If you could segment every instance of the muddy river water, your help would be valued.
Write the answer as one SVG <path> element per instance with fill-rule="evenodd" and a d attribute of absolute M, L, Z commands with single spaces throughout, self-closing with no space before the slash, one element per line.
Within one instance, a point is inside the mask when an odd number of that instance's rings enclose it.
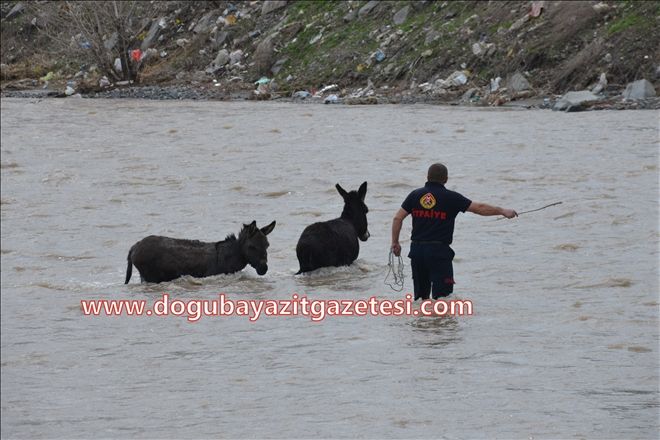
<path fill-rule="evenodd" d="M 657 438 L 659 402 L 658 319 L 658 111 L 564 113 L 423 106 L 335 106 L 256 103 L 2 99 L 1 409 L 3 438 L 185 438 L 252 437 L 483 438 Z M 408 264 L 403 294 L 385 287 L 391 218 L 409 191 L 423 184 L 427 166 L 438 160 L 448 165 L 449 187 L 475 200 L 526 211 L 560 200 L 563 204 L 509 221 L 459 214 L 454 238 L 456 287 L 453 298 L 473 301 L 473 317 L 333 317 L 316 324 L 305 317 L 267 317 L 252 323 L 241 317 L 204 317 L 192 325 L 182 317 L 91 317 L 81 314 L 80 299 L 156 299 L 164 292 L 176 298 L 215 298 L 221 292 L 234 299 L 289 298 L 294 292 L 317 298 L 401 298 L 413 288 Z M 238 274 L 199 279 L 185 278 L 158 285 L 141 285 L 135 271 L 130 285 L 123 285 L 128 248 L 149 234 L 218 241 L 254 219 L 261 227 L 277 219 L 270 241 L 268 274 L 260 278 L 250 266 Z M 354 189 L 367 180 L 370 236 L 353 266 L 296 276 L 295 244 L 306 224 L 339 216 L 342 204 L 334 184 Z M 411 225 L 407 219 L 401 236 L 406 249 Z"/>

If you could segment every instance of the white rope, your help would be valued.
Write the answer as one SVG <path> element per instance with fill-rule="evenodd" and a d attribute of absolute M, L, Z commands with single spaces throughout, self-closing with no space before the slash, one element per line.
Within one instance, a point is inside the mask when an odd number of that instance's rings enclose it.
<path fill-rule="evenodd" d="M 399 292 L 403 291 L 404 285 L 404 265 L 402 257 L 399 254 L 398 261 L 395 268 L 395 263 L 393 251 L 391 249 L 389 255 L 388 268 L 388 272 L 385 278 L 384 283 L 389 286 L 393 290 Z M 392 276 L 392 282 L 387 282 L 390 275 Z"/>

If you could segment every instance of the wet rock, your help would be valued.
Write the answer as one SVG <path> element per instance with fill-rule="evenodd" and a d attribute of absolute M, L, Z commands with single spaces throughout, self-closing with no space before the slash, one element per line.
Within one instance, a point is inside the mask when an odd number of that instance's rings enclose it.
<path fill-rule="evenodd" d="M 9 21 L 22 14 L 25 10 L 25 6 L 23 2 L 19 2 L 14 5 L 14 6 L 8 13 L 6 17 L 5 16 L 5 20 Z"/>
<path fill-rule="evenodd" d="M 507 84 L 507 88 L 514 94 L 530 89 L 530 85 L 526 78 L 520 73 L 516 72 L 508 79 Z"/>
<path fill-rule="evenodd" d="M 287 3 L 288 2 L 283 0 L 281 1 L 269 0 L 265 0 L 263 4 L 261 12 L 261 15 L 265 15 L 275 11 L 282 8 L 286 7 Z"/>
<path fill-rule="evenodd" d="M 556 101 L 553 107 L 555 111 L 561 110 L 568 111 L 574 111 L 582 109 L 584 105 L 598 101 L 600 98 L 589 91 L 586 90 L 582 91 L 577 91 L 569 92 Z"/>
<path fill-rule="evenodd" d="M 410 6 L 405 6 L 399 10 L 393 17 L 393 21 L 395 25 L 402 25 L 406 20 L 408 16 L 410 10 Z"/>
<path fill-rule="evenodd" d="M 255 51 L 254 55 L 254 59 L 258 73 L 261 74 L 265 74 L 270 71 L 270 69 L 273 63 L 274 48 L 273 39 L 272 37 L 267 37 L 259 43 Z"/>
<path fill-rule="evenodd" d="M 369 14 L 372 10 L 378 6 L 380 2 L 377 0 L 371 0 L 359 9 L 358 13 L 358 17 L 361 18 Z"/>
<path fill-rule="evenodd" d="M 152 46 L 158 37 L 159 32 L 161 28 L 160 28 L 159 24 L 160 20 L 154 20 L 151 25 L 140 47 L 142 51 L 145 51 Z M 116 44 L 117 35 L 116 33 L 112 35 L 115 37 L 115 43 L 112 45 Z"/>
<path fill-rule="evenodd" d="M 642 79 L 628 84 L 623 94 L 624 99 L 632 100 L 636 100 L 648 98 L 656 96 L 656 92 L 653 86 L 647 79 Z"/>
<path fill-rule="evenodd" d="M 606 63 L 611 63 L 613 58 L 612 59 L 612 55 L 609 53 L 608 53 L 603 57 L 603 61 Z"/>

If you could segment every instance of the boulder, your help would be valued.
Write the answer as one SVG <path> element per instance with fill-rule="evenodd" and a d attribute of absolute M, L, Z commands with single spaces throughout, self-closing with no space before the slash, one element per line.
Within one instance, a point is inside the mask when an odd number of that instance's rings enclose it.
<path fill-rule="evenodd" d="M 346 14 L 344 15 L 343 20 L 343 21 L 347 23 L 352 21 L 356 19 L 357 17 L 357 11 L 355 10 L 351 10 Z"/>
<path fill-rule="evenodd" d="M 7 21 L 11 20 L 21 14 L 25 11 L 25 7 L 24 3 L 20 2 L 19 2 L 14 5 L 14 6 L 8 13 L 5 18 Z"/>
<path fill-rule="evenodd" d="M 204 15 L 197 23 L 193 29 L 193 32 L 197 34 L 202 33 L 206 33 L 211 30 L 215 23 L 214 17 L 220 13 L 217 11 L 211 11 Z"/>
<path fill-rule="evenodd" d="M 286 7 L 287 3 L 287 1 L 283 0 L 266 0 L 263 4 L 261 12 L 262 15 L 265 15 L 275 11 L 282 8 Z"/>
<path fill-rule="evenodd" d="M 224 44 L 229 41 L 230 34 L 225 31 L 221 31 L 216 33 L 215 37 L 213 40 L 213 44 L 217 47 L 215 48 L 220 47 Z"/>
<path fill-rule="evenodd" d="M 358 13 L 358 17 L 361 18 L 369 14 L 374 8 L 380 4 L 380 1 L 376 0 L 371 0 L 359 9 Z"/>
<path fill-rule="evenodd" d="M 507 87 L 509 91 L 515 94 L 526 90 L 530 89 L 530 85 L 526 78 L 525 78 L 521 73 L 517 72 L 507 79 Z"/>
<path fill-rule="evenodd" d="M 402 25 L 406 20 L 408 16 L 410 10 L 410 6 L 405 6 L 399 10 L 393 17 L 393 21 L 395 25 Z"/>
<path fill-rule="evenodd" d="M 230 61 L 229 59 L 230 64 L 235 64 L 241 62 L 244 54 L 242 50 L 238 49 L 233 51 L 232 51 L 230 55 Z"/>
<path fill-rule="evenodd" d="M 587 90 L 581 91 L 575 91 L 569 92 L 556 101 L 553 107 L 554 111 L 561 110 L 570 111 L 579 108 L 583 105 L 587 103 L 594 102 L 600 100 L 600 98 L 591 92 Z"/>
<path fill-rule="evenodd" d="M 647 79 L 642 79 L 628 84 L 623 94 L 623 98 L 630 100 L 635 100 L 647 98 L 656 96 L 656 92 L 653 86 Z"/>
<path fill-rule="evenodd" d="M 259 74 L 268 74 L 273 63 L 274 50 L 273 37 L 267 37 L 260 42 L 255 51 L 254 56 L 254 60 L 256 64 L 257 70 Z"/>
<path fill-rule="evenodd" d="M 230 60 L 230 56 L 228 51 L 225 49 L 221 49 L 218 53 L 212 64 L 217 67 L 222 67 L 226 65 Z"/>

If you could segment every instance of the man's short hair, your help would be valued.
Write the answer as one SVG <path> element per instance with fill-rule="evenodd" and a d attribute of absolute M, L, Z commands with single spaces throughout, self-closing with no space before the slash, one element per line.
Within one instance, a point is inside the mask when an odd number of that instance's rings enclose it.
<path fill-rule="evenodd" d="M 435 163 L 430 166 L 428 170 L 427 177 L 428 181 L 433 182 L 444 184 L 447 182 L 448 176 L 448 171 L 446 166 L 440 163 Z"/>

